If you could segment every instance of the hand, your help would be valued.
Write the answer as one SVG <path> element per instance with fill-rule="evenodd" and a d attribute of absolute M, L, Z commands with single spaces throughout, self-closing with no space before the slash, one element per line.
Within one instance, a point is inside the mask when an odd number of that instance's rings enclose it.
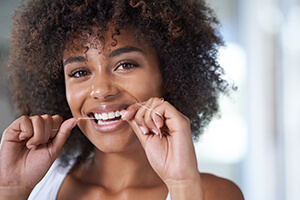
<path fill-rule="evenodd" d="M 0 197 L 5 191 L 15 187 L 14 192 L 15 194 L 19 193 L 28 196 L 36 184 L 41 180 L 57 157 L 63 145 L 67 139 L 72 129 L 76 124 L 76 119 L 72 118 L 62 123 L 62 118 L 57 115 L 54 116 L 46 115 L 40 116 L 31 116 L 33 117 L 23 116 L 14 121 L 4 132 L 2 138 L 0 148 L 0 188 L 3 192 L 0 192 Z"/>
<path fill-rule="evenodd" d="M 181 113 L 173 106 L 169 103 L 158 98 L 150 98 L 147 102 L 140 104 L 134 104 L 128 107 L 123 114 L 122 119 L 127 120 L 138 137 L 145 150 L 148 159 L 152 167 L 161 178 L 165 182 L 169 189 L 175 184 L 180 183 L 178 184 L 196 181 L 199 185 L 198 189 L 202 188 L 200 177 L 197 166 L 197 162 L 192 139 L 189 119 Z M 163 137 L 160 137 L 160 133 L 163 133 Z"/>

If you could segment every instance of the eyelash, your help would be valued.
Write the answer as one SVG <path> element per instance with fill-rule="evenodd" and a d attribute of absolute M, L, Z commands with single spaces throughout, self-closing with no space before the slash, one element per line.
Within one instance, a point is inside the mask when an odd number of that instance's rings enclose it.
<path fill-rule="evenodd" d="M 123 70 L 129 70 L 136 67 L 139 67 L 139 65 L 135 63 L 131 62 L 122 62 L 116 67 L 115 71 L 121 67 L 123 67 L 122 71 Z"/>
<path fill-rule="evenodd" d="M 69 77 L 79 78 L 90 74 L 90 72 L 88 70 L 84 69 L 78 69 L 74 71 L 72 71 L 69 75 Z M 139 67 L 139 65 L 135 63 L 131 62 L 123 62 L 118 65 L 117 66 L 114 71 L 118 70 L 121 66 L 122 67 L 124 68 L 120 70 L 129 70 L 136 67 Z"/>
<path fill-rule="evenodd" d="M 83 69 L 77 69 L 79 70 L 72 71 L 69 75 L 69 77 L 79 78 L 90 74 L 91 73 L 87 70 Z"/>

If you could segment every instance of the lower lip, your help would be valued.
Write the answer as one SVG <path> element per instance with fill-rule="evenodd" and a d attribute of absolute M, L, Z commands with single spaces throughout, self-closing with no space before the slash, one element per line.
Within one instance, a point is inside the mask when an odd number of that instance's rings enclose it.
<path fill-rule="evenodd" d="M 121 119 L 112 123 L 100 125 L 98 124 L 93 120 L 91 120 L 93 126 L 98 132 L 105 133 L 110 133 L 118 130 L 122 126 L 126 123 L 126 122 Z"/>

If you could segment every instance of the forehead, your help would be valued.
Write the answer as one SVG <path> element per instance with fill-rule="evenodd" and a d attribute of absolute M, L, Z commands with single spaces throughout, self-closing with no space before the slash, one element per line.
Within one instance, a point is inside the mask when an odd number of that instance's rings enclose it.
<path fill-rule="evenodd" d="M 80 53 L 81 54 L 86 52 L 90 49 L 95 49 L 99 50 L 99 53 L 103 54 L 108 55 L 115 49 L 121 46 L 131 46 L 139 48 L 150 48 L 140 38 L 136 37 L 134 30 L 129 28 L 121 29 L 119 34 L 115 34 L 111 29 L 100 34 L 96 34 L 96 30 L 94 28 L 93 31 L 88 33 L 84 32 L 80 34 L 75 34 L 71 39 L 67 40 L 63 54 L 64 57 L 71 55 Z"/>

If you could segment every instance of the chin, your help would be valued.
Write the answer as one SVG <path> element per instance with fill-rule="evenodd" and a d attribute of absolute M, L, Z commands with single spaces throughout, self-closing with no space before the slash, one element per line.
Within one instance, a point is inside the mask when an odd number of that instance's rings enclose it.
<path fill-rule="evenodd" d="M 132 134 L 102 134 L 98 136 L 96 140 L 95 139 L 95 138 L 89 140 L 95 145 L 95 150 L 98 150 L 103 153 L 125 153 L 138 148 L 141 147 L 140 141 L 138 139 L 134 132 L 130 133 Z"/>

